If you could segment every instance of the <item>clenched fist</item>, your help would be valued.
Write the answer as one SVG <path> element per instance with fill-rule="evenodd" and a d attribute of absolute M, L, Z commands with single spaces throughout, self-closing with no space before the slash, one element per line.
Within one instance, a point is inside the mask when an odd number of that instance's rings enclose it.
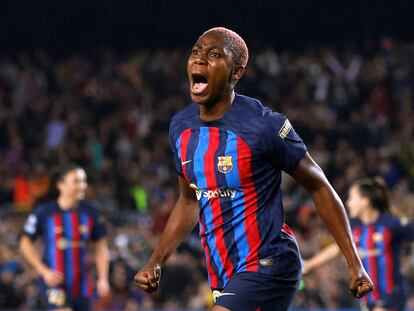
<path fill-rule="evenodd" d="M 158 289 L 161 275 L 161 268 L 159 264 L 148 264 L 145 266 L 135 275 L 134 280 L 135 285 L 142 290 L 148 293 L 152 293 L 156 291 Z"/>
<path fill-rule="evenodd" d="M 362 266 L 355 268 L 350 268 L 349 271 L 349 289 L 352 295 L 356 298 L 360 298 L 364 296 L 373 290 L 373 284 L 371 280 L 365 270 Z"/>

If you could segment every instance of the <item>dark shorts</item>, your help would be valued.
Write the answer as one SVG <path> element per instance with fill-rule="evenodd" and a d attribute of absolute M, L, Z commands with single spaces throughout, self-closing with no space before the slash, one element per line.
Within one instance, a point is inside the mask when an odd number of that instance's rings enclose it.
<path fill-rule="evenodd" d="M 43 298 L 45 309 L 49 310 L 53 310 L 61 308 L 69 307 L 74 311 L 91 311 L 91 299 L 87 297 L 73 297 L 67 294 L 64 289 L 58 288 L 49 288 L 44 291 Z"/>
<path fill-rule="evenodd" d="M 376 308 L 374 307 L 380 307 L 384 308 L 388 310 L 397 311 L 404 311 L 405 309 L 406 300 L 406 296 L 404 292 L 402 291 L 397 291 L 393 293 L 382 297 L 374 303 L 373 303 L 366 305 L 364 309 L 373 310 Z"/>
<path fill-rule="evenodd" d="M 221 292 L 217 290 L 213 290 L 213 296 L 216 304 L 234 311 L 287 311 L 293 299 L 300 281 L 285 280 L 266 274 L 254 272 L 243 272 L 233 276 L 228 282 L 225 287 Z"/>

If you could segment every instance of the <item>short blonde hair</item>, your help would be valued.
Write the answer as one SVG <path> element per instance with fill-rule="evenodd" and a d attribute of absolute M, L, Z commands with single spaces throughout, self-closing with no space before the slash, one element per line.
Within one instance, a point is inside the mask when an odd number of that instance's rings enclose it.
<path fill-rule="evenodd" d="M 249 55 L 247 46 L 245 42 L 241 36 L 235 32 L 229 29 L 222 27 L 215 27 L 206 31 L 203 35 L 211 32 L 219 34 L 223 39 L 226 47 L 233 55 L 235 64 L 245 67 L 247 64 Z"/>

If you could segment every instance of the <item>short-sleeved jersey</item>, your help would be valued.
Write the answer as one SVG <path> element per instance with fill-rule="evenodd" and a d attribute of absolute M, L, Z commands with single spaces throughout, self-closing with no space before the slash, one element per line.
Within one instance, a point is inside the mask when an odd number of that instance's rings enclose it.
<path fill-rule="evenodd" d="M 355 242 L 357 246 L 365 268 L 373 281 L 374 287 L 372 292 L 364 298 L 368 304 L 373 304 L 397 292 L 403 292 L 403 280 L 400 268 L 402 245 L 404 241 L 414 241 L 414 224 L 405 222 L 400 219 L 389 214 L 383 213 L 379 217 L 375 223 L 368 225 L 363 224 L 359 219 L 351 219 L 351 225 Z"/>
<path fill-rule="evenodd" d="M 245 271 L 255 271 L 275 275 L 281 278 L 298 278 L 300 263 L 297 245 L 292 232 L 284 223 L 281 190 L 281 171 L 292 172 L 306 153 L 306 147 L 285 116 L 266 108 L 257 100 L 240 95 L 236 95 L 231 107 L 221 119 L 210 122 L 203 121 L 199 115 L 199 106 L 193 103 L 173 117 L 170 126 L 170 140 L 173 150 L 178 175 L 183 176 L 195 193 L 200 207 L 199 227 L 201 240 L 205 253 L 209 280 L 212 288 L 223 288 L 233 274 Z"/>
<path fill-rule="evenodd" d="M 23 234 L 34 240 L 40 236 L 44 244 L 44 250 L 43 261 L 49 267 L 64 274 L 64 285 L 66 293 L 74 297 L 91 297 L 93 294 L 93 290 L 87 256 L 88 256 L 88 243 L 91 241 L 96 241 L 102 238 L 106 235 L 107 231 L 102 219 L 99 215 L 98 210 L 86 202 L 81 202 L 77 208 L 69 210 L 62 210 L 55 200 L 47 203 L 37 206 L 27 220 L 23 229 Z"/>

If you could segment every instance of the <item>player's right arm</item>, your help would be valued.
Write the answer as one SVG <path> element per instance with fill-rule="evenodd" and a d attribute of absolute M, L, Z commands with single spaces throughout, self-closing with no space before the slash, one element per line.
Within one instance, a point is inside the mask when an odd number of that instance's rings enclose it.
<path fill-rule="evenodd" d="M 34 244 L 30 237 L 26 235 L 23 235 L 20 240 L 19 244 L 20 251 L 23 256 L 26 260 L 38 273 L 49 287 L 53 287 L 63 283 L 63 274 L 59 272 L 52 270 L 42 262 Z"/>
<path fill-rule="evenodd" d="M 309 259 L 304 261 L 302 269 L 302 274 L 304 275 L 309 274 L 313 270 L 318 267 L 323 265 L 339 257 L 341 253 L 340 249 L 336 243 L 332 243 L 323 249 L 315 255 Z"/>
<path fill-rule="evenodd" d="M 166 226 L 148 262 L 134 277 L 135 285 L 139 288 L 149 293 L 151 293 L 157 290 L 161 274 L 161 267 L 183 239 L 193 230 L 197 223 L 199 218 L 199 210 L 196 197 L 194 191 L 189 186 L 187 182 L 183 177 L 179 176 L 178 178 L 179 186 L 179 196 L 166 225 Z"/>
<path fill-rule="evenodd" d="M 268 112 L 264 119 L 267 123 L 263 134 L 264 144 L 267 156 L 273 165 L 281 170 L 286 172 L 296 179 L 309 193 L 321 218 L 325 225 L 331 232 L 348 263 L 350 279 L 350 290 L 354 296 L 360 298 L 372 290 L 372 282 L 366 272 L 358 255 L 357 249 L 352 237 L 351 228 L 342 203 L 338 195 L 330 184 L 321 168 L 316 164 L 310 156 L 305 145 L 288 120 L 282 115 L 272 112 Z"/>

